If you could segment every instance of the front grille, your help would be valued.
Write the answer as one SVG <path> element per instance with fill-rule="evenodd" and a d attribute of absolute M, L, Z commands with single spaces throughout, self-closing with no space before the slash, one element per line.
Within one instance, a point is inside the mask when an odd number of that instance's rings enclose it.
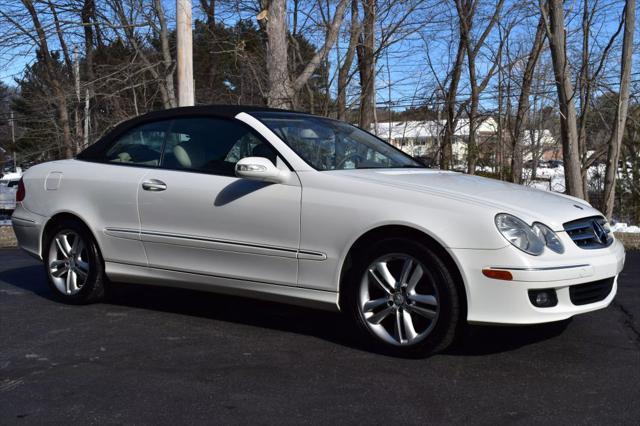
<path fill-rule="evenodd" d="M 610 228 L 605 218 L 600 216 L 593 216 L 568 222 L 563 225 L 564 229 L 577 246 L 583 249 L 595 249 L 607 247 L 613 242 L 613 238 L 611 234 Z"/>
<path fill-rule="evenodd" d="M 570 296 L 571 302 L 575 305 L 584 305 L 597 302 L 605 299 L 611 292 L 613 285 L 614 279 L 613 277 L 597 281 L 573 286 L 569 287 Z"/>

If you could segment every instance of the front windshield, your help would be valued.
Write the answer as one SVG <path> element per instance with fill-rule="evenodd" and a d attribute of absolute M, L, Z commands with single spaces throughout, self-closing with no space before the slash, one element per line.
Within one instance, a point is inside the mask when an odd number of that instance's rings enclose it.
<path fill-rule="evenodd" d="M 252 114 L 283 140 L 290 147 L 311 166 L 318 170 L 335 170 L 377 168 L 418 168 L 423 166 L 404 153 L 372 135 L 354 126 L 339 121 L 301 114 L 273 112 L 253 112 Z"/>

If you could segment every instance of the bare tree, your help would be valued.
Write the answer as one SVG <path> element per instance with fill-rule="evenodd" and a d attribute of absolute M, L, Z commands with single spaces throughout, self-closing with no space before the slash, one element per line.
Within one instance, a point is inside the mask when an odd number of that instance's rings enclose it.
<path fill-rule="evenodd" d="M 323 44 L 299 75 L 292 78 L 289 71 L 288 46 L 288 26 L 286 0 L 272 0 L 268 4 L 266 29 L 267 37 L 268 104 L 273 107 L 282 108 L 293 108 L 295 104 L 295 96 L 305 85 L 309 79 L 327 55 L 337 38 L 347 4 L 349 0 L 341 0 L 336 7 L 333 19 L 327 31 L 327 35 Z"/>
<path fill-rule="evenodd" d="M 633 49 L 633 38 L 635 29 L 635 0 L 626 0 L 624 19 L 624 30 L 622 56 L 620 78 L 620 87 L 616 109 L 614 125 L 609 142 L 607 158 L 606 172 L 604 194 L 604 204 L 603 209 L 607 217 L 611 218 L 613 213 L 615 194 L 615 189 L 620 149 L 621 144 L 624 133 L 629 103 L 629 90 L 631 78 L 631 73 Z"/>
<path fill-rule="evenodd" d="M 75 152 L 71 132 L 67 101 L 62 82 L 60 73 L 56 70 L 56 66 L 50 52 L 48 38 L 34 5 L 31 0 L 22 0 L 22 3 L 28 12 L 35 30 L 36 35 L 31 37 L 38 47 L 38 54 L 45 68 L 47 83 L 49 84 L 56 102 L 56 106 L 59 123 L 62 129 L 62 140 L 63 154 L 65 158 L 71 158 Z M 29 31 L 20 26 L 21 31 Z"/>
<path fill-rule="evenodd" d="M 344 59 L 339 66 L 337 84 L 337 118 L 341 120 L 346 120 L 347 98 L 347 89 L 350 79 L 351 74 L 350 72 L 356 52 L 361 33 L 362 27 L 359 21 L 358 4 L 358 0 L 351 0 L 351 17 L 349 31 L 349 41 Z"/>
<path fill-rule="evenodd" d="M 593 146 L 594 152 L 589 156 L 587 141 L 587 126 L 592 107 L 594 93 L 598 88 L 598 81 L 604 69 L 615 41 L 622 30 L 624 23 L 624 16 L 620 21 L 616 31 L 612 34 L 604 48 L 598 53 L 592 44 L 592 29 L 598 6 L 598 1 L 583 0 L 583 5 L 581 25 L 582 37 L 581 64 L 577 79 L 577 90 L 579 95 L 580 107 L 578 118 L 578 140 L 581 168 L 581 175 L 585 191 L 584 195 L 586 200 L 589 201 L 588 169 L 607 151 L 604 143 L 600 146 Z"/>
<path fill-rule="evenodd" d="M 215 55 L 216 37 L 216 0 L 200 0 L 200 5 L 205 14 L 207 28 L 210 38 L 210 42 L 208 50 L 209 55 L 212 59 Z M 211 60 L 208 74 L 209 86 L 213 83 L 216 73 L 216 67 L 217 61 L 215 60 Z"/>
<path fill-rule="evenodd" d="M 485 41 L 500 18 L 504 0 L 498 0 L 493 13 L 477 39 L 473 40 L 472 32 L 479 0 L 456 0 L 456 9 L 458 14 L 460 29 L 460 36 L 464 41 L 467 59 L 468 74 L 470 90 L 469 107 L 468 111 L 469 129 L 467 156 L 468 167 L 467 171 L 470 175 L 475 173 L 478 156 L 476 137 L 476 132 L 478 124 L 478 112 L 480 100 L 480 94 L 484 91 L 500 62 L 500 57 L 502 50 L 502 45 L 498 46 L 496 57 L 492 62 L 490 70 L 480 80 L 477 74 L 476 61 L 481 49 L 485 45 Z"/>
<path fill-rule="evenodd" d="M 540 1 L 540 10 L 543 17 L 551 52 L 560 112 L 560 135 L 562 140 L 565 175 L 565 185 L 567 193 L 582 198 L 586 197 L 581 174 L 581 168 L 578 142 L 577 115 L 574 98 L 575 94 L 571 78 L 571 73 L 567 56 L 563 0 L 548 0 L 546 6 Z"/>
<path fill-rule="evenodd" d="M 531 89 L 534 77 L 534 71 L 544 44 L 545 36 L 545 26 L 543 17 L 540 17 L 532 45 L 528 55 L 521 82 L 520 91 L 517 109 L 513 127 L 510 129 L 511 133 L 511 181 L 515 183 L 521 183 L 522 177 L 522 154 L 520 145 L 524 132 L 528 125 L 529 105 L 530 107 L 529 98 L 531 94 Z"/>
<path fill-rule="evenodd" d="M 457 124 L 458 115 L 457 110 L 457 102 L 458 88 L 463 70 L 464 60 L 466 52 L 466 38 L 460 35 L 458 42 L 457 50 L 452 68 L 448 77 L 449 83 L 445 93 L 445 104 L 446 121 L 440 149 L 440 168 L 445 169 L 451 168 L 452 164 L 452 146 Z"/>
<path fill-rule="evenodd" d="M 357 47 L 358 67 L 360 86 L 360 97 L 359 126 L 365 129 L 369 129 L 374 121 L 375 115 L 375 78 L 376 74 L 375 35 L 375 28 L 377 9 L 377 0 L 362 0 L 363 16 L 363 21 L 362 30 L 360 34 L 360 42 Z"/>
<path fill-rule="evenodd" d="M 140 24 L 135 21 L 135 14 L 143 12 L 144 6 L 141 0 L 135 0 L 132 7 L 138 10 L 127 14 L 122 2 L 115 0 L 107 0 L 119 21 L 119 25 L 109 24 L 113 30 L 122 29 L 126 38 L 134 49 L 146 69 L 158 83 L 158 88 L 161 94 L 165 108 L 175 107 L 177 104 L 173 80 L 173 62 L 170 50 L 168 38 L 169 37 L 167 24 L 162 5 L 161 0 L 153 0 L 152 13 L 147 16 L 147 21 L 144 25 L 151 26 L 158 35 L 161 41 L 162 51 L 162 67 L 148 55 L 148 51 L 141 42 L 139 37 L 135 30 Z M 154 14 L 158 21 L 158 25 L 153 20 Z"/>

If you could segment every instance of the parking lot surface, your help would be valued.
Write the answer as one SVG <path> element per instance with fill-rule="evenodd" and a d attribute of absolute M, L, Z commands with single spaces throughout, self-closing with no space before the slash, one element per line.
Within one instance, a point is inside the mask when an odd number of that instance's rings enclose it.
<path fill-rule="evenodd" d="M 398 359 L 369 352 L 356 344 L 351 330 L 340 315 L 213 294 L 149 286 L 117 285 L 108 303 L 72 307 L 52 301 L 41 264 L 15 249 L 0 249 L 0 424 L 76 423 L 197 424 L 403 423 L 546 424 L 639 424 L 640 413 L 640 252 L 629 252 L 615 302 L 608 309 L 584 315 L 559 324 L 521 327 L 469 327 L 462 341 L 447 353 L 421 360 Z"/>

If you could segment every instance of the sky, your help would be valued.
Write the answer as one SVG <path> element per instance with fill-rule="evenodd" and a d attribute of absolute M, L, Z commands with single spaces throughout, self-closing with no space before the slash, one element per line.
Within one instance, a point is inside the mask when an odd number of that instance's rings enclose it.
<path fill-rule="evenodd" d="M 451 18 L 451 8 L 445 4 L 423 1 L 415 11 L 406 19 L 404 29 L 396 34 L 393 45 L 379 57 L 376 85 L 377 91 L 376 95 L 379 106 L 391 106 L 396 110 L 428 101 L 438 80 L 445 80 L 449 59 L 455 52 L 450 53 L 452 34 L 447 28 Z M 26 64 L 33 62 L 34 54 L 32 46 L 26 43 L 20 47 L 11 49 L 0 44 L 0 80 L 9 85 L 14 85 L 13 79 L 21 74 Z M 616 29 L 618 18 L 622 12 L 623 1 L 611 0 L 607 2 L 600 1 L 600 12 L 592 27 L 594 33 L 599 33 L 604 41 Z M 530 40 L 535 30 L 536 18 L 528 18 L 522 14 L 508 16 L 518 24 L 511 34 L 512 39 Z M 478 64 L 478 74 L 482 77 L 490 65 L 488 56 L 498 43 L 496 31 L 487 41 L 487 48 L 482 50 Z M 237 9 L 226 11 L 219 9 L 221 19 L 230 24 L 240 17 L 254 19 L 255 11 L 244 9 L 239 14 Z M 570 32 L 580 25 L 578 9 L 582 6 L 579 1 L 567 1 L 569 16 L 574 16 L 567 23 Z M 345 32 L 341 35 L 338 45 L 331 50 L 329 62 L 336 64 L 338 54 L 343 55 L 349 35 Z M 488 107 L 495 106 L 496 82 L 492 81 L 483 95 L 483 106 Z M 322 40 L 324 29 L 308 25 L 305 35 L 318 46 Z M 612 57 L 604 73 L 613 86 L 617 80 L 617 58 Z M 173 27 L 175 2 L 164 0 L 164 4 L 171 27 Z M 18 2 L 10 1 L 0 5 L 9 14 L 21 8 Z M 379 38 L 384 32 L 384 28 L 396 21 L 389 16 L 377 30 Z M 467 75 L 465 71 L 459 93 L 463 98 L 468 92 L 466 85 Z M 637 59 L 633 77 L 640 80 L 639 68 Z M 194 1 L 194 19 L 202 15 Z M 317 17 L 317 13 L 308 16 L 310 21 Z M 431 60 L 433 70 L 429 67 L 427 57 Z M 506 9 L 515 3 L 507 1 Z M 52 42 L 52 49 L 56 48 L 55 38 Z M 635 37 L 640 39 L 640 29 Z M 578 35 L 571 40 L 580 40 Z"/>

